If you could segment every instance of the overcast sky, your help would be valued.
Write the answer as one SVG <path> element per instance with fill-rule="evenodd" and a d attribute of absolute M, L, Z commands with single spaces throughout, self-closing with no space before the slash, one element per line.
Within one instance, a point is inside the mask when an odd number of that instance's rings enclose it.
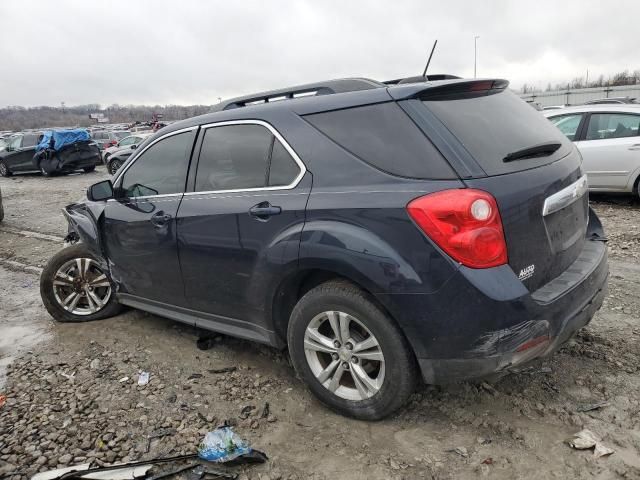
<path fill-rule="evenodd" d="M 516 89 L 526 83 L 541 87 L 588 74 L 592 78 L 625 70 L 640 69 L 637 34 L 640 23 L 640 0 L 617 0 L 614 12 L 601 0 L 527 1 L 449 0 L 339 1 L 157 0 L 0 0 L 0 105 L 73 105 L 89 103 L 112 104 L 211 104 L 231 96 L 331 78 L 360 76 L 383 80 L 421 74 L 434 38 L 439 41 L 429 72 L 473 76 L 474 36 L 478 34 L 478 76 L 507 78 Z"/>

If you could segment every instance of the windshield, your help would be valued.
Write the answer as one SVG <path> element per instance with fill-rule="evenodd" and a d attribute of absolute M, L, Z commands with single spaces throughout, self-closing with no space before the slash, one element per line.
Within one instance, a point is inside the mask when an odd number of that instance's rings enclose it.
<path fill-rule="evenodd" d="M 537 167 L 548 164 L 568 154 L 572 145 L 563 134 L 556 128 L 539 112 L 533 109 L 512 92 L 505 90 L 495 94 L 438 99 L 428 99 L 423 102 L 458 139 L 488 175 L 498 175 Z M 517 152 L 537 146 L 556 142 L 562 145 L 551 153 L 529 157 L 515 162 L 505 162 L 504 159 Z"/>
<path fill-rule="evenodd" d="M 120 140 L 130 135 L 131 133 L 127 131 L 123 131 L 121 132 L 114 132 L 117 139 Z"/>

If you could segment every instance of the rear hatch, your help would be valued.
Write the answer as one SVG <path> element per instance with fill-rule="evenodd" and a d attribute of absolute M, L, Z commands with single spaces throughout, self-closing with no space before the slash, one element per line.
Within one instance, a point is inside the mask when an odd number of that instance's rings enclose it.
<path fill-rule="evenodd" d="M 588 196 L 581 168 L 581 157 L 573 144 L 539 113 L 507 89 L 507 81 L 490 80 L 447 83 L 443 86 L 424 90 L 419 96 L 421 108 L 443 128 L 436 143 L 456 143 L 456 159 L 452 163 L 468 187 L 487 191 L 495 197 L 501 214 L 507 246 L 509 265 L 531 292 L 554 279 L 576 260 L 584 245 L 588 219 Z"/>

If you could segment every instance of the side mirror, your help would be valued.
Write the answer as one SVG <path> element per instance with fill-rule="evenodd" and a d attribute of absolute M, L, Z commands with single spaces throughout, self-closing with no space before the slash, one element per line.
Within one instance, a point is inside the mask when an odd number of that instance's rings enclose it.
<path fill-rule="evenodd" d="M 132 145 L 131 146 L 131 150 L 135 150 L 137 147 L 138 146 L 134 144 Z"/>
<path fill-rule="evenodd" d="M 88 200 L 93 201 L 103 201 L 114 197 L 114 193 L 113 186 L 110 180 L 105 180 L 90 186 L 87 191 L 87 196 Z"/>

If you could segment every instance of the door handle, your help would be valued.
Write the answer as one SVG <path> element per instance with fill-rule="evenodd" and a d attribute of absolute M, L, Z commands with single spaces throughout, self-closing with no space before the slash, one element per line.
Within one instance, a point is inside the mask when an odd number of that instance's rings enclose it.
<path fill-rule="evenodd" d="M 158 227 L 162 227 L 166 225 L 172 218 L 172 216 L 168 214 L 166 214 L 162 211 L 159 211 L 150 218 L 150 222 L 155 226 Z"/>
<path fill-rule="evenodd" d="M 640 144 L 635 144 L 631 145 L 628 149 L 629 150 L 640 150 Z"/>
<path fill-rule="evenodd" d="M 260 219 L 265 220 L 274 215 L 280 214 L 282 210 L 281 207 L 272 205 L 268 202 L 262 202 L 258 204 L 251 207 L 249 211 L 250 215 L 251 215 Z"/>

